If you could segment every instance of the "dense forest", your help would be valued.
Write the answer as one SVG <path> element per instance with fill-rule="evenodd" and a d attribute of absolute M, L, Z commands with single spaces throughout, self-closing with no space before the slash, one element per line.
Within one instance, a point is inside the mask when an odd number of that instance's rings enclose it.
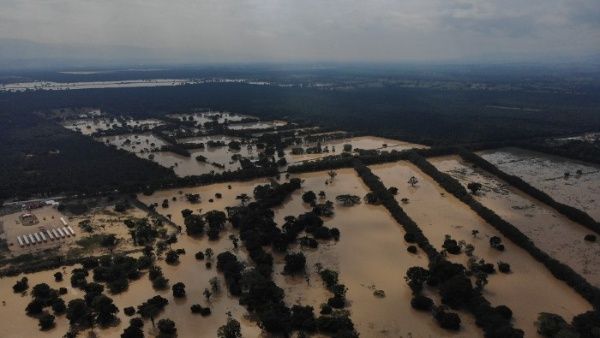
<path fill-rule="evenodd" d="M 141 160 L 133 154 L 107 147 L 89 138 L 50 122 L 34 114 L 26 113 L 12 113 L 0 112 L 0 156 L 2 160 L 0 164 L 0 200 L 12 197 L 27 197 L 37 194 L 48 196 L 64 193 L 82 193 L 93 194 L 113 190 L 118 187 L 123 191 L 136 191 L 149 182 L 174 180 L 174 173 L 170 170 L 148 161 Z"/>

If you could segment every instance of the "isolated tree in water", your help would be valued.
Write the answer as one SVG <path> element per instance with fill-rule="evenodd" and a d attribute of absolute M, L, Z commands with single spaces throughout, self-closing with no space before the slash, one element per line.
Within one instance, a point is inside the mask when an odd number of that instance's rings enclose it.
<path fill-rule="evenodd" d="M 408 182 L 413 188 L 418 182 L 418 181 L 416 177 L 415 176 L 411 176 L 409 180 L 408 181 Z"/>
<path fill-rule="evenodd" d="M 342 203 L 346 206 L 352 206 L 356 204 L 360 203 L 361 200 L 360 197 L 354 195 L 344 194 L 342 195 L 338 195 L 336 198 L 336 200 Z"/>

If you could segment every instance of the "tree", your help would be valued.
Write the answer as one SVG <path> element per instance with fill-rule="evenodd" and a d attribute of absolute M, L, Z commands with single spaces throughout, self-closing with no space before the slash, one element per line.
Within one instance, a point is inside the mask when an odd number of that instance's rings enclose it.
<path fill-rule="evenodd" d="M 109 297 L 102 294 L 94 298 L 91 306 L 95 314 L 95 320 L 99 325 L 103 326 L 107 326 L 112 324 L 118 319 L 115 315 L 119 310 L 114 304 L 112 299 Z"/>
<path fill-rule="evenodd" d="M 217 337 L 220 338 L 241 338 L 242 336 L 241 331 L 241 327 L 240 323 L 236 320 L 232 318 L 230 313 L 228 313 L 228 316 L 227 323 L 219 328 L 217 333 Z"/>
<path fill-rule="evenodd" d="M 163 337 L 171 337 L 175 335 L 177 331 L 175 324 L 176 323 L 171 320 L 166 318 L 159 320 L 159 321 L 157 326 L 161 334 L 160 336 Z"/>
<path fill-rule="evenodd" d="M 467 188 L 470 190 L 473 195 L 476 195 L 478 191 L 482 188 L 482 184 L 477 182 L 471 182 L 467 184 Z"/>
<path fill-rule="evenodd" d="M 55 325 L 55 316 L 50 314 L 44 314 L 39 318 L 39 322 L 38 324 L 41 330 L 43 331 L 48 330 L 54 327 Z"/>
<path fill-rule="evenodd" d="M 420 295 L 415 295 L 411 300 L 411 305 L 414 309 L 422 311 L 430 311 L 433 306 L 433 300 L 425 296 L 418 294 Z"/>
<path fill-rule="evenodd" d="M 302 252 L 297 253 L 290 253 L 285 256 L 285 260 L 284 273 L 287 274 L 294 274 L 305 271 L 306 259 Z"/>
<path fill-rule="evenodd" d="M 538 332 L 541 336 L 546 337 L 552 338 L 556 336 L 559 332 L 565 329 L 569 329 L 570 325 L 559 315 L 551 313 L 542 312 L 538 315 L 538 319 L 535 323 Z"/>
<path fill-rule="evenodd" d="M 124 332 L 121 334 L 121 338 L 144 338 L 144 334 L 141 328 L 133 325 L 128 326 L 130 327 L 125 328 Z"/>
<path fill-rule="evenodd" d="M 596 310 L 591 310 L 579 315 L 574 317 L 572 323 L 573 326 L 581 336 L 581 338 L 597 338 L 600 331 L 600 311 Z"/>
<path fill-rule="evenodd" d="M 102 246 L 109 249 L 112 253 L 113 248 L 114 249 L 118 242 L 118 240 L 115 234 L 110 234 L 103 236 L 103 237 L 101 241 L 101 246 Z"/>
<path fill-rule="evenodd" d="M 327 172 L 327 173 L 330 178 L 330 182 L 333 182 L 334 178 L 337 176 L 337 172 L 333 170 L 331 170 Z"/>
<path fill-rule="evenodd" d="M 28 281 L 27 277 L 22 277 L 21 280 L 18 280 L 13 287 L 13 291 L 16 293 L 20 293 L 25 291 L 29 288 Z"/>
<path fill-rule="evenodd" d="M 343 205 L 348 206 L 352 206 L 356 204 L 360 203 L 361 200 L 360 197 L 353 195 L 345 194 L 340 195 L 336 196 L 336 200 L 342 203 Z"/>
<path fill-rule="evenodd" d="M 205 288 L 203 292 L 203 294 L 205 297 L 208 303 L 210 300 L 210 298 L 212 295 L 211 291 L 207 288 Z"/>
<path fill-rule="evenodd" d="M 168 300 L 158 295 L 138 306 L 138 313 L 144 318 L 150 319 L 152 323 L 153 327 L 155 327 L 154 319 L 164 308 L 168 304 Z"/>
<path fill-rule="evenodd" d="M 409 184 L 413 187 L 418 183 L 418 179 L 414 176 L 411 176 L 409 180 L 408 181 Z"/>
<path fill-rule="evenodd" d="M 184 224 L 186 227 L 186 233 L 190 236 L 196 236 L 204 234 L 205 222 L 204 220 L 200 215 L 192 214 L 184 218 Z"/>
<path fill-rule="evenodd" d="M 200 200 L 200 196 L 199 194 L 195 194 L 187 193 L 186 195 L 185 193 L 186 200 L 191 203 L 198 203 Z"/>
<path fill-rule="evenodd" d="M 316 194 L 312 191 L 306 191 L 302 196 L 302 198 L 303 202 L 308 204 L 313 205 L 315 202 L 317 198 Z"/>
<path fill-rule="evenodd" d="M 181 282 L 177 282 L 179 283 L 175 283 L 172 287 L 172 292 L 174 297 L 177 298 L 181 298 L 185 297 L 186 294 L 185 289 L 185 284 Z"/>
<path fill-rule="evenodd" d="M 67 308 L 66 316 L 72 326 L 77 325 L 87 327 L 93 324 L 94 320 L 92 310 L 88 306 L 84 299 L 74 299 L 69 302 Z"/>
<path fill-rule="evenodd" d="M 173 250 L 169 250 L 166 255 L 165 262 L 168 264 L 173 265 L 179 263 L 179 255 L 177 251 Z"/>
<path fill-rule="evenodd" d="M 65 313 L 67 308 L 65 303 L 63 299 L 59 298 L 58 298 L 52 302 L 51 306 L 54 313 L 58 315 Z"/>
<path fill-rule="evenodd" d="M 56 272 L 54 275 L 55 280 L 56 282 L 60 282 L 63 281 L 63 274 L 60 272 Z"/>
<path fill-rule="evenodd" d="M 250 199 L 250 197 L 245 193 L 239 194 L 241 195 L 236 196 L 236 199 L 240 200 L 242 206 L 245 206 L 246 204 Z"/>
<path fill-rule="evenodd" d="M 227 218 L 226 214 L 224 212 L 217 210 L 213 210 L 205 213 L 205 218 L 208 223 L 209 227 L 208 233 L 209 239 L 214 240 L 218 239 L 220 233 L 224 228 Z"/>

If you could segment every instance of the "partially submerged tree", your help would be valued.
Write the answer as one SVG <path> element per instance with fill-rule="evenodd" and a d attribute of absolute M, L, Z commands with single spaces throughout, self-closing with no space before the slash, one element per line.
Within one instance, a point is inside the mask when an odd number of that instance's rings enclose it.
<path fill-rule="evenodd" d="M 352 206 L 356 204 L 360 204 L 361 198 L 355 195 L 345 194 L 340 195 L 336 196 L 336 200 L 342 203 L 343 205 L 348 206 Z"/>

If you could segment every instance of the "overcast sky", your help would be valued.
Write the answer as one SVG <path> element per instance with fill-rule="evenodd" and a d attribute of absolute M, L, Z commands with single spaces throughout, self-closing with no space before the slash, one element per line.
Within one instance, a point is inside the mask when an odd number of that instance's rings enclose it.
<path fill-rule="evenodd" d="M 207 61 L 388 61 L 494 59 L 508 59 L 600 55 L 600 0 L 270 0 L 0 0 L 0 38 L 21 39 L 44 43 L 64 44 L 120 45 L 150 48 L 166 58 Z"/>

